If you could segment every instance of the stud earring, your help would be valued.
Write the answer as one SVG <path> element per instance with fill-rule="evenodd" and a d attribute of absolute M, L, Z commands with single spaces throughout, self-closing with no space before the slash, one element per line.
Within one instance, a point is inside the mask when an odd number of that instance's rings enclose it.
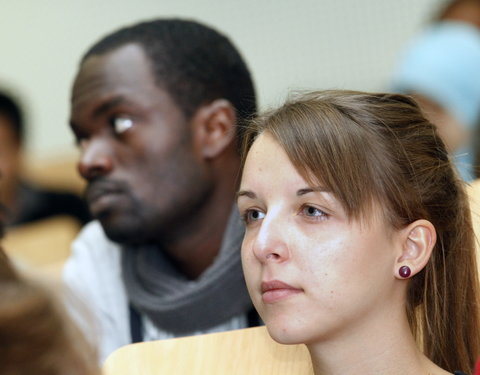
<path fill-rule="evenodd" d="M 411 269 L 407 266 L 402 266 L 401 268 L 400 266 L 399 273 L 400 277 L 404 278 L 408 278 L 411 274 Z"/>

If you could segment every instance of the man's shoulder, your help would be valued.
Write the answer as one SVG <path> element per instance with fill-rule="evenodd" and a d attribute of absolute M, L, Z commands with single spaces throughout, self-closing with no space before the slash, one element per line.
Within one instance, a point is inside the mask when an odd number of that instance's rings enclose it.
<path fill-rule="evenodd" d="M 65 265 L 63 272 L 63 278 L 67 285 L 75 289 L 85 291 L 87 288 L 91 294 L 111 293 L 110 289 L 117 288 L 121 281 L 121 256 L 120 245 L 109 240 L 105 234 L 99 222 L 93 221 L 85 226 L 72 244 L 72 251 L 70 256 Z"/>
<path fill-rule="evenodd" d="M 66 287 L 87 309 L 92 314 L 95 328 L 102 344 L 102 356 L 129 342 L 128 315 L 128 302 L 123 285 L 121 267 L 121 246 L 109 240 L 105 234 L 99 222 L 93 221 L 85 226 L 73 243 L 72 252 L 63 270 L 63 280 Z M 77 320 L 80 327 L 85 327 L 87 335 L 91 335 L 91 323 L 83 316 L 79 316 Z"/>

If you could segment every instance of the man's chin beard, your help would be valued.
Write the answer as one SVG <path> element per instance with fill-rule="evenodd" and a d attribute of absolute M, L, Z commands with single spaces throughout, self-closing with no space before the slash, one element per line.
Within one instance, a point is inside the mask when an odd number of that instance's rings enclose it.
<path fill-rule="evenodd" d="M 107 230 L 104 228 L 106 234 L 109 239 L 114 242 L 126 246 L 134 246 L 143 245 L 149 242 L 142 236 L 140 236 L 138 232 L 133 234 L 128 233 L 124 231 L 111 230 Z"/>
<path fill-rule="evenodd" d="M 148 242 L 146 234 L 144 231 L 145 228 L 138 224 L 138 220 L 134 225 L 132 222 L 116 223 L 112 223 L 107 220 L 102 220 L 100 217 L 99 220 L 106 235 L 110 240 L 116 243 L 127 246 L 134 246 L 143 245 Z"/>

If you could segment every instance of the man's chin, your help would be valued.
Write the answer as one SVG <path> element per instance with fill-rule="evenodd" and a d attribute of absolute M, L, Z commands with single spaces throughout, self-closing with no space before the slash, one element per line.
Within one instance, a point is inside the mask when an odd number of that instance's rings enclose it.
<path fill-rule="evenodd" d="M 113 220 L 110 218 L 104 218 L 98 218 L 107 237 L 112 241 L 118 243 L 122 245 L 138 245 L 144 243 L 144 235 L 141 227 L 138 222 L 132 222 L 132 220 L 127 220 L 123 221 L 117 220 Z"/>

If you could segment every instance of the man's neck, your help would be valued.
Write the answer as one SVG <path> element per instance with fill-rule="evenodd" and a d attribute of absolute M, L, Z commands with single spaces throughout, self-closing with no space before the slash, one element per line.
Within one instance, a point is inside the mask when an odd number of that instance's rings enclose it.
<path fill-rule="evenodd" d="M 213 214 L 213 216 L 211 211 L 208 216 L 198 222 L 194 229 L 188 234 L 174 243 L 166 244 L 166 250 L 180 271 L 186 275 L 189 279 L 196 279 L 213 263 L 215 258 L 219 253 L 225 231 L 228 223 L 228 219 L 232 208 L 232 204 L 229 205 L 225 204 L 224 209 Z"/>
<path fill-rule="evenodd" d="M 219 252 L 233 206 L 235 187 L 219 186 L 207 202 L 198 210 L 197 215 L 188 222 L 183 223 L 181 230 L 177 231 L 167 238 L 163 237 L 161 240 L 161 245 L 164 250 L 170 257 L 180 272 L 184 273 L 189 279 L 196 279 L 213 263 L 215 258 Z"/>

